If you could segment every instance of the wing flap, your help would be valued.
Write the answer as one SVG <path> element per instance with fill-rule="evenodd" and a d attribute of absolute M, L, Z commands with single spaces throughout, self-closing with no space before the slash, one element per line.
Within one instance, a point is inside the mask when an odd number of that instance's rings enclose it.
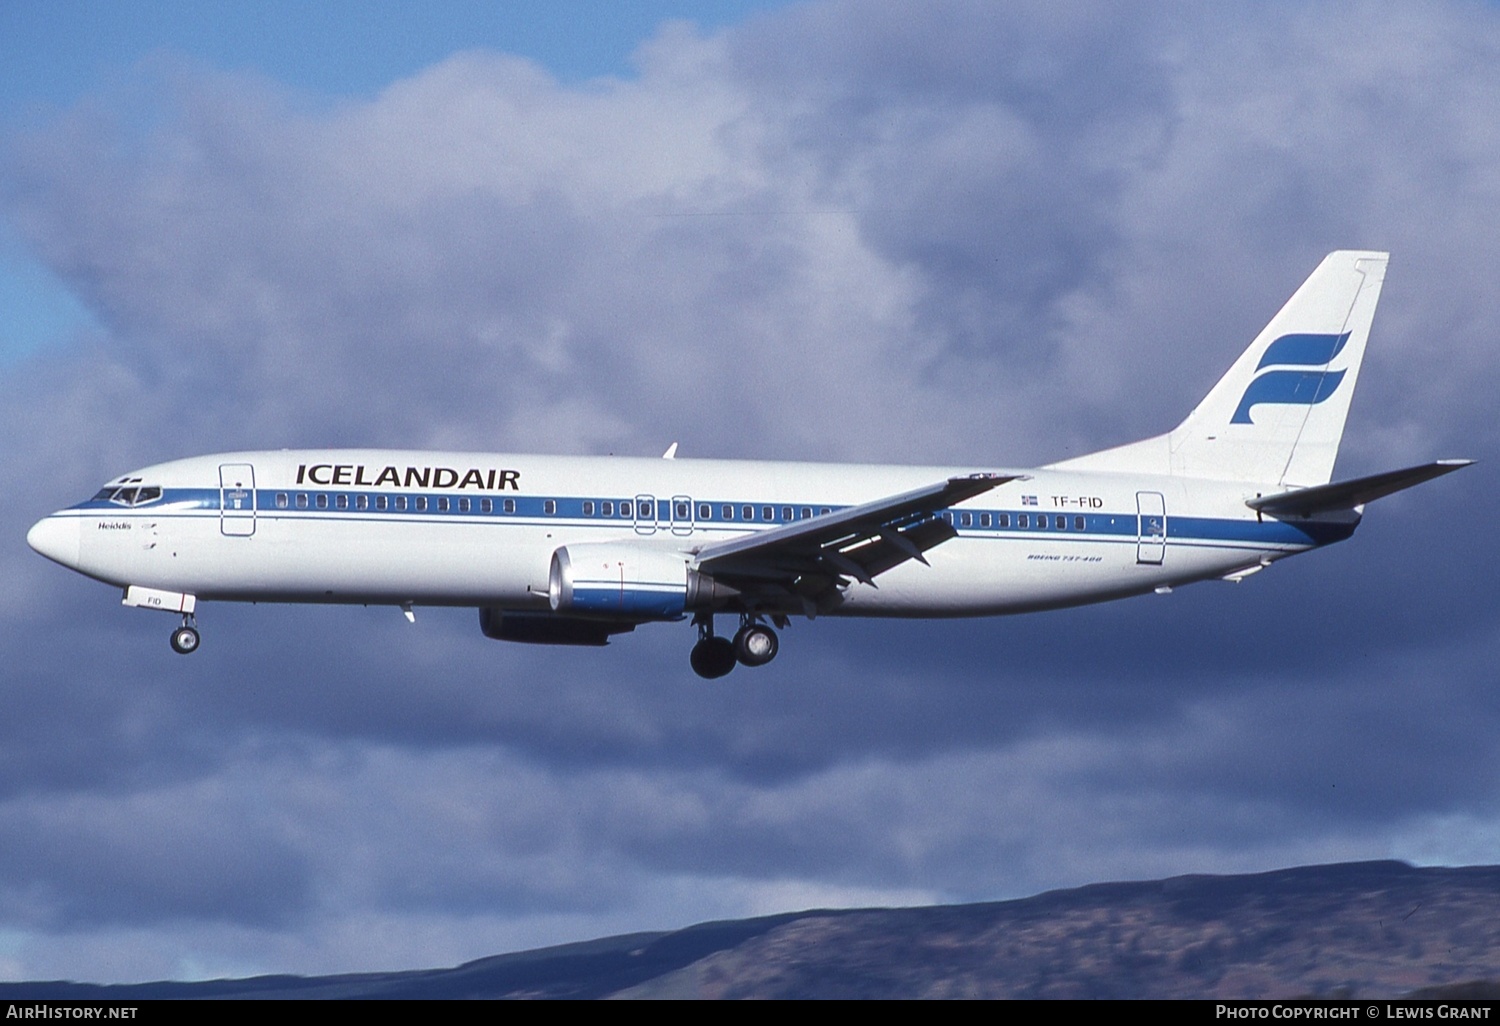
<path fill-rule="evenodd" d="M 939 511 L 1020 478 L 1024 475 L 977 474 L 954 478 L 919 489 L 722 542 L 705 545 L 698 553 L 698 569 L 718 579 L 764 585 L 809 597 L 809 593 L 819 594 L 853 579 L 874 585 L 874 577 L 912 558 L 924 562 L 923 553 L 957 534 L 952 525 L 935 516 Z"/>
<path fill-rule="evenodd" d="M 863 541 L 840 555 L 858 565 L 872 578 L 910 559 L 926 562 L 922 554 L 957 535 L 957 530 L 944 519 L 926 519 L 900 531 L 887 531 L 877 538 Z"/>

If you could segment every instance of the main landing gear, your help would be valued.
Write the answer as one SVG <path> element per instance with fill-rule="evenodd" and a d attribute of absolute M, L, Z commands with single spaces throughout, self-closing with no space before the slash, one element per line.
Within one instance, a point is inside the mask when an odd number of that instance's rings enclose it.
<path fill-rule="evenodd" d="M 713 679 L 727 675 L 738 663 L 753 667 L 765 665 L 775 657 L 779 649 L 779 638 L 774 630 L 752 615 L 741 615 L 741 625 L 732 640 L 713 633 L 712 614 L 699 613 L 694 619 L 700 637 L 690 653 L 690 662 L 694 671 L 701 677 Z"/>
<path fill-rule="evenodd" d="M 200 644 L 200 636 L 195 624 L 195 620 L 190 614 L 185 614 L 181 626 L 172 632 L 170 639 L 170 644 L 173 650 L 179 654 L 187 655 L 196 651 Z"/>

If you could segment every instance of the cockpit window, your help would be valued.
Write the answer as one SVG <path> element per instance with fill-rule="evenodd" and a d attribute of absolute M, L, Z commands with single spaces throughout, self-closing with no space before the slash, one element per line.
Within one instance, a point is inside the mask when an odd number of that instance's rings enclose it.
<path fill-rule="evenodd" d="M 162 490 L 159 486 L 129 487 L 117 487 L 111 486 L 103 489 L 93 497 L 93 501 L 109 501 L 122 506 L 132 507 L 151 503 L 161 498 Z"/>

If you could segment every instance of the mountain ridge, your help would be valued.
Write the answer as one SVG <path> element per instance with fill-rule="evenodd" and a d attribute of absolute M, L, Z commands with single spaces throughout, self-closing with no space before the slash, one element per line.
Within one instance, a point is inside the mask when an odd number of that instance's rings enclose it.
<path fill-rule="evenodd" d="M 615 998 L 1002 998 L 1200 998 L 1383 997 L 1494 994 L 1500 971 L 1500 866 L 1416 867 L 1392 860 L 1288 868 L 1246 875 L 1191 874 L 1152 881 L 1099 883 L 1004 901 L 911 908 L 821 909 L 699 924 L 679 930 L 636 933 L 481 958 L 451 968 L 311 977 L 276 975 L 242 979 L 107 985 L 56 981 L 0 984 L 0 998 L 40 1000 L 274 999 Z"/>

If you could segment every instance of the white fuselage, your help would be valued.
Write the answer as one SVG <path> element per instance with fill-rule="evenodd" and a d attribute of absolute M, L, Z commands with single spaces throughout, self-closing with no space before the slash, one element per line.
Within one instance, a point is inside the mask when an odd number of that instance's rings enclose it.
<path fill-rule="evenodd" d="M 352 450 L 238 452 L 173 461 L 134 472 L 115 482 L 115 498 L 97 497 L 56 513 L 32 529 L 32 545 L 59 562 L 114 586 L 156 589 L 214 600 L 457 605 L 546 612 L 551 555 L 562 546 L 612 541 L 691 554 L 706 544 L 806 519 L 985 468 L 925 467 Z M 1255 571 L 1275 559 L 1349 536 L 1358 515 L 1287 522 L 1260 516 L 1244 504 L 1261 491 L 1254 484 L 1138 474 L 1054 470 L 1000 471 L 1021 477 L 938 514 L 950 519 L 958 535 L 925 553 L 930 566 L 911 559 L 869 583 L 851 582 L 833 615 L 935 617 L 1013 613 L 1105 600 L 1196 580 Z"/>

